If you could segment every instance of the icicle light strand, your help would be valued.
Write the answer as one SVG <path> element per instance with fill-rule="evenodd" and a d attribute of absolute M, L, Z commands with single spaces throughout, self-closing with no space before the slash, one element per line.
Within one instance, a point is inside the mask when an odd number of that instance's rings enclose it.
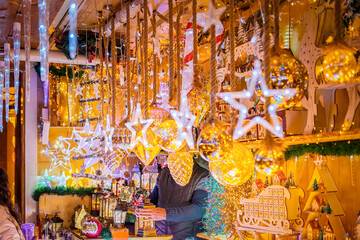
<path fill-rule="evenodd" d="M 44 93 L 44 104 L 45 108 L 47 106 L 49 91 L 49 66 L 48 61 L 49 43 L 48 28 L 49 18 L 49 14 L 46 0 L 39 0 L 38 4 L 39 12 L 39 29 L 40 51 L 40 72 L 41 80 L 43 81 Z"/>
<path fill-rule="evenodd" d="M 25 54 L 25 71 L 26 91 L 26 99 L 28 103 L 30 100 L 30 86 L 31 82 L 30 75 L 30 51 L 31 45 L 30 47 L 31 41 L 30 43 L 31 27 L 31 0 L 25 0 L 24 3 L 24 34 Z"/>
<path fill-rule="evenodd" d="M 5 74 L 5 100 L 6 116 L 5 114 L 6 122 L 10 121 L 9 120 L 9 95 L 10 77 L 10 45 L 9 43 L 5 43 L 4 46 L 4 60 L 5 66 L 4 70 Z"/>
<path fill-rule="evenodd" d="M 73 59 L 76 57 L 77 53 L 77 5 L 75 0 L 71 0 L 70 2 L 69 9 L 69 54 L 71 59 Z"/>
<path fill-rule="evenodd" d="M 21 30 L 21 24 L 18 22 L 14 22 L 13 29 L 13 35 L 14 55 L 13 54 L 14 61 L 14 76 L 15 96 L 15 114 L 19 113 L 18 112 L 19 89 L 19 83 L 20 85 L 19 78 L 20 56 L 20 50 Z"/>

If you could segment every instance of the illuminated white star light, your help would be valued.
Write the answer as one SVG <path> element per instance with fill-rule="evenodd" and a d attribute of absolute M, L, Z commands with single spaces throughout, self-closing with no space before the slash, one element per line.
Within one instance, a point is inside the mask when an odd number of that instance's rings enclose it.
<path fill-rule="evenodd" d="M 185 93 L 183 93 L 182 96 L 181 100 L 180 111 L 175 110 L 171 110 L 170 113 L 177 125 L 178 132 L 177 135 L 177 144 L 175 145 L 181 146 L 184 140 L 186 142 L 190 149 L 194 149 L 194 141 L 192 131 L 193 126 L 197 117 L 192 114 L 191 113 L 187 103 L 187 97 Z"/>
<path fill-rule="evenodd" d="M 83 93 L 82 92 L 85 87 L 81 87 L 80 84 L 80 83 L 78 83 L 76 88 L 72 89 L 75 93 L 75 99 L 78 95 L 83 96 Z"/>
<path fill-rule="evenodd" d="M 140 103 L 137 103 L 137 107 L 132 121 L 130 122 L 125 123 L 126 127 L 130 130 L 132 134 L 131 139 L 131 148 L 135 147 L 138 142 L 141 142 L 144 146 L 145 148 L 150 147 L 151 147 L 148 143 L 146 135 L 147 130 L 154 121 L 153 119 L 143 119 L 141 110 L 141 106 Z M 142 138 L 141 136 L 137 136 L 137 132 L 140 131 L 141 129 L 142 134 Z M 141 125 L 140 129 L 135 129 L 139 127 L 134 127 L 137 125 Z"/>
<path fill-rule="evenodd" d="M 205 25 L 203 29 L 203 31 L 204 33 L 208 31 L 212 25 L 218 26 L 216 25 L 221 25 L 221 21 L 217 18 L 219 17 L 223 14 L 226 9 L 226 7 L 221 7 L 217 9 L 214 7 L 213 2 L 214 1 L 210 0 L 209 3 L 207 12 L 205 14 Z"/>
<path fill-rule="evenodd" d="M 283 138 L 283 131 L 282 127 L 277 118 L 276 112 L 278 105 L 294 96 L 297 92 L 297 90 L 293 88 L 281 89 L 277 89 L 273 90 L 268 88 L 262 73 L 261 64 L 259 60 L 255 60 L 254 65 L 254 69 L 252 73 L 252 77 L 250 81 L 248 89 L 240 92 L 224 92 L 218 93 L 218 96 L 231 105 L 231 106 L 239 111 L 238 121 L 233 134 L 233 139 L 236 140 L 242 136 L 250 129 L 257 124 L 262 125 L 266 129 L 270 131 L 278 137 Z M 259 84 L 262 92 L 265 97 L 270 97 L 275 95 L 280 96 L 278 101 L 269 105 L 268 109 L 273 125 L 269 122 L 259 116 L 254 117 L 249 123 L 244 126 L 242 126 L 249 110 L 242 104 L 234 99 L 241 99 L 245 98 L 248 99 L 252 97 L 254 93 L 255 88 L 257 84 Z"/>

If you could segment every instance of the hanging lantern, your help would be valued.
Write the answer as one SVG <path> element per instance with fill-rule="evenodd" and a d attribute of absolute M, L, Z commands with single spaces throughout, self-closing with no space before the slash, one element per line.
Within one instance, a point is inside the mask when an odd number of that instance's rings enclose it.
<path fill-rule="evenodd" d="M 210 100 L 209 95 L 205 88 L 202 84 L 197 81 L 194 81 L 194 82 L 191 89 L 187 95 L 190 110 L 192 114 L 196 116 L 196 119 L 194 125 L 195 127 L 199 126 L 200 123 L 205 117 L 208 113 L 210 109 Z"/>
<path fill-rule="evenodd" d="M 171 152 L 175 152 L 179 150 L 185 146 L 186 142 L 184 141 L 179 141 L 178 138 L 178 126 L 175 120 L 170 116 L 167 119 L 162 122 L 156 132 L 157 141 L 159 146 L 165 151 Z"/>
<path fill-rule="evenodd" d="M 278 102 L 282 102 L 277 107 L 285 109 L 295 106 L 304 96 L 306 92 L 308 84 L 308 73 L 304 65 L 299 60 L 294 57 L 290 50 L 280 49 L 272 56 L 270 64 L 270 80 L 269 85 L 271 85 L 271 88 L 279 90 L 284 89 L 286 92 L 286 89 L 292 88 L 297 90 L 297 93 L 291 98 L 285 101 L 283 99 L 286 95 L 275 95 L 271 96 L 270 100 L 273 105 Z M 265 100 L 262 92 L 260 89 L 256 92 Z"/>
<path fill-rule="evenodd" d="M 52 227 L 52 232 L 56 232 L 62 228 L 64 220 L 59 217 L 57 211 L 54 216 L 51 220 L 53 222 Z"/>
<path fill-rule="evenodd" d="M 125 223 L 127 211 L 127 207 L 125 202 L 120 202 L 122 203 L 118 203 L 116 207 L 113 211 L 113 215 L 114 227 L 117 228 L 123 228 Z"/>
<path fill-rule="evenodd" d="M 156 221 L 152 221 L 150 218 L 146 217 L 138 217 L 137 222 L 138 220 L 138 231 L 137 236 L 140 237 L 156 237 L 155 222 Z M 151 203 L 149 198 L 146 198 L 144 203 L 140 204 L 138 207 L 138 208 L 149 209 L 157 207 L 155 205 Z"/>
<path fill-rule="evenodd" d="M 140 168 L 138 164 L 136 164 L 133 169 L 132 172 L 131 180 L 133 183 L 135 187 L 136 188 L 140 188 L 141 177 L 141 173 Z"/>
<path fill-rule="evenodd" d="M 355 81 L 357 80 L 354 77 L 357 72 L 357 63 L 356 59 L 354 55 L 356 52 L 353 48 L 341 42 L 336 42 L 325 49 L 324 52 L 325 56 L 324 56 L 322 64 L 324 77 L 327 82 L 338 83 L 344 83 Z"/>
<path fill-rule="evenodd" d="M 100 200 L 103 196 L 104 194 L 100 186 L 98 186 L 94 191 L 92 194 L 91 207 L 91 215 L 96 217 L 99 216 L 100 206 Z"/>
<path fill-rule="evenodd" d="M 230 135 L 226 132 L 225 127 L 226 129 L 226 124 L 219 120 L 215 119 L 215 120 L 206 124 L 203 128 L 198 139 L 197 145 L 201 156 L 204 160 L 211 161 L 221 161 L 227 157 L 228 157 L 229 153 L 232 148 L 232 140 Z"/>
<path fill-rule="evenodd" d="M 209 170 L 214 178 L 220 183 L 226 186 L 230 185 L 234 186 L 243 184 L 250 179 L 254 171 L 255 163 L 253 155 L 249 149 L 239 142 L 235 142 L 231 151 L 230 152 L 229 156 L 221 161 L 213 161 L 209 163 Z"/>
<path fill-rule="evenodd" d="M 53 224 L 48 215 L 49 214 L 46 214 L 44 219 L 41 222 L 41 232 L 43 236 L 49 236 L 50 231 L 52 228 L 52 224 Z"/>
<path fill-rule="evenodd" d="M 284 158 L 284 149 L 283 145 L 279 142 L 275 141 L 272 136 L 266 136 L 264 140 L 260 143 L 260 148 L 256 151 L 255 156 L 256 170 L 259 172 L 263 172 L 269 175 L 273 172 L 278 170 L 279 168 L 278 164 L 276 164 Z"/>
<path fill-rule="evenodd" d="M 108 220 L 113 218 L 113 211 L 115 208 L 117 204 L 118 197 L 112 193 L 111 194 L 107 196 L 103 196 L 100 200 L 100 217 L 101 217 Z"/>
<path fill-rule="evenodd" d="M 192 175 L 193 169 L 193 155 L 186 151 L 182 151 L 184 152 L 177 152 L 170 154 L 167 160 L 168 162 L 168 166 L 171 174 L 174 180 L 178 185 L 183 186 L 184 186 L 189 182 Z"/>

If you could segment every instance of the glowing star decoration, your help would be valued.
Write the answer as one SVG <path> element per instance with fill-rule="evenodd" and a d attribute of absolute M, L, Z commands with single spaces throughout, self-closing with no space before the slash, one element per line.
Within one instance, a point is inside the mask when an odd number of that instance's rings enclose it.
<path fill-rule="evenodd" d="M 71 168 L 70 158 L 72 157 L 73 149 L 71 149 L 71 144 L 67 141 L 71 139 L 69 139 L 63 138 L 61 135 L 59 138 L 59 142 L 55 145 L 55 149 L 48 150 L 44 153 L 51 158 L 51 162 L 50 166 L 49 171 L 52 171 L 58 167 L 62 167 L 70 171 L 71 173 L 72 167 Z"/>
<path fill-rule="evenodd" d="M 64 187 L 68 186 L 66 184 L 67 180 L 71 177 L 69 176 L 65 176 L 65 174 L 64 170 L 60 176 L 60 172 L 58 176 L 53 178 L 53 181 L 56 182 L 57 182 L 57 187 Z"/>
<path fill-rule="evenodd" d="M 132 121 L 127 123 L 125 123 L 126 127 L 130 130 L 132 134 L 131 139 L 131 147 L 133 148 L 136 144 L 141 143 L 145 146 L 143 147 L 149 147 L 149 145 L 147 139 L 147 135 L 146 133 L 153 122 L 155 120 L 151 119 L 146 119 L 145 121 L 142 117 L 141 107 L 140 103 L 137 103 L 137 107 L 135 111 L 135 114 Z M 141 134 L 137 133 L 141 132 Z"/>
<path fill-rule="evenodd" d="M 159 76 L 159 77 L 163 79 L 164 78 L 165 78 L 164 74 L 165 76 L 165 72 L 161 71 L 163 72 L 157 73 Z"/>
<path fill-rule="evenodd" d="M 185 141 L 189 147 L 190 149 L 194 149 L 194 142 L 192 130 L 195 122 L 196 118 L 190 111 L 187 102 L 187 98 L 185 94 L 183 92 L 183 95 L 181 99 L 181 102 L 180 111 L 172 110 L 170 112 L 171 116 L 172 116 L 176 123 L 178 132 L 177 133 L 177 144 L 180 145 Z"/>
<path fill-rule="evenodd" d="M 21 30 L 21 24 L 18 22 L 14 22 L 13 29 L 13 35 L 14 55 L 13 54 L 14 61 L 14 75 L 15 95 L 15 114 L 19 113 L 18 112 L 19 89 L 19 83 L 20 85 L 19 78 L 20 56 L 20 50 Z"/>
<path fill-rule="evenodd" d="M 248 89 L 240 92 L 226 92 L 218 93 L 218 96 L 228 103 L 233 107 L 239 111 L 238 121 L 233 134 L 233 141 L 238 139 L 254 126 L 258 124 L 263 126 L 263 127 L 271 132 L 278 137 L 283 138 L 283 131 L 282 127 L 277 118 L 276 111 L 277 107 L 283 102 L 293 97 L 297 92 L 297 90 L 292 88 L 284 89 L 272 90 L 268 88 L 261 70 L 261 64 L 259 60 L 255 60 L 254 65 L 254 69 L 252 73 L 252 77 L 250 81 Z M 279 96 L 274 100 L 278 100 L 275 102 L 270 104 L 267 110 L 269 112 L 272 124 L 259 116 L 254 117 L 251 121 L 244 126 L 244 121 L 249 110 L 242 104 L 234 99 L 248 99 L 253 96 L 255 87 L 258 83 L 260 87 L 263 95 L 266 97 Z"/>
<path fill-rule="evenodd" d="M 161 58 L 160 53 L 160 43 L 158 37 L 157 33 L 156 35 L 155 33 L 155 37 L 151 38 L 153 39 L 153 52 L 156 56 L 157 54 L 158 59 L 160 59 Z"/>
<path fill-rule="evenodd" d="M 131 143 L 130 145 L 134 153 L 138 156 L 145 166 L 149 165 L 159 152 L 162 149 L 158 146 L 154 132 L 150 128 L 151 123 L 155 120 L 151 119 L 144 120 L 142 117 L 140 103 L 138 103 L 133 118 L 132 122 L 125 123 L 126 127 L 131 131 Z"/>
<path fill-rule="evenodd" d="M 10 79 L 10 45 L 9 43 L 5 43 L 4 46 L 4 67 L 5 85 L 5 109 L 5 117 L 7 123 L 9 120 L 9 97 Z"/>
<path fill-rule="evenodd" d="M 93 95 L 94 93 L 96 98 L 100 98 L 99 84 L 94 84 L 93 87 Z"/>
<path fill-rule="evenodd" d="M 47 4 L 47 0 L 40 0 L 38 1 L 39 17 L 39 31 L 40 49 L 39 47 L 40 55 L 40 75 L 42 82 L 43 80 L 44 96 L 44 106 L 46 107 L 48 103 L 49 89 L 49 66 L 48 62 L 49 44 L 49 13 Z"/>
<path fill-rule="evenodd" d="M 85 107 L 84 111 L 87 115 L 89 111 L 92 110 L 92 106 L 91 108 L 88 104 L 85 106 Z"/>
<path fill-rule="evenodd" d="M 73 59 L 76 57 L 77 53 L 77 5 L 75 0 L 70 0 L 69 11 L 69 36 L 68 34 L 69 40 L 69 54 L 71 59 Z"/>
<path fill-rule="evenodd" d="M 217 18 L 219 17 L 223 14 L 226 9 L 226 7 L 221 7 L 217 9 L 214 7 L 213 2 L 214 1 L 210 0 L 209 3 L 207 12 L 205 14 L 205 25 L 203 29 L 203 32 L 207 32 L 210 28 L 213 25 L 218 26 L 216 25 L 221 25 L 221 21 Z"/>
<path fill-rule="evenodd" d="M 83 96 L 83 93 L 82 92 L 85 87 L 81 87 L 80 84 L 80 83 L 78 83 L 76 88 L 72 89 L 75 93 L 75 99 L 78 95 Z"/>
<path fill-rule="evenodd" d="M 45 169 L 44 174 L 41 176 L 37 176 L 37 186 L 40 187 L 47 187 L 51 188 L 52 186 L 51 187 L 51 182 L 50 182 L 53 178 L 53 176 L 49 176 L 48 171 L 49 170 Z"/>

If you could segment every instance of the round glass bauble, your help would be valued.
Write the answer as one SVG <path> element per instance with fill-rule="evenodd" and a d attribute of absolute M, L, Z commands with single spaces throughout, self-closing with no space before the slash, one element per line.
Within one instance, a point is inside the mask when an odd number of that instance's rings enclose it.
<path fill-rule="evenodd" d="M 178 185 L 183 186 L 187 185 L 192 175 L 193 167 L 193 156 L 191 153 L 187 152 L 176 152 L 171 154 L 170 154 L 168 158 L 167 159 L 168 166 L 171 174 L 174 180 Z"/>
<path fill-rule="evenodd" d="M 322 64 L 324 77 L 327 82 L 338 83 L 351 82 L 355 80 L 353 78 L 357 72 L 357 62 L 354 53 L 355 51 L 350 47 L 345 44 L 339 43 L 335 43 L 330 46 L 324 50 L 325 55 Z"/>
<path fill-rule="evenodd" d="M 210 109 L 210 100 L 209 95 L 204 86 L 200 83 L 196 81 L 192 83 L 192 87 L 188 94 L 187 93 L 189 107 L 192 114 L 196 116 L 195 123 L 194 121 L 194 126 L 197 127 L 205 117 L 208 113 Z"/>
<path fill-rule="evenodd" d="M 204 160 L 211 161 L 221 161 L 226 158 L 229 154 L 232 147 L 232 140 L 231 136 L 227 133 L 226 128 L 226 123 L 216 119 L 212 121 L 207 123 L 206 123 L 201 132 L 198 139 L 197 144 L 200 155 Z"/>
<path fill-rule="evenodd" d="M 158 144 L 164 151 L 173 152 L 177 151 L 184 147 L 186 142 L 184 141 L 179 141 L 178 138 L 178 126 L 175 120 L 171 117 L 169 116 L 168 118 L 163 121 L 157 129 L 156 132 L 156 136 Z"/>
<path fill-rule="evenodd" d="M 274 104 L 280 102 L 277 108 L 287 109 L 294 106 L 301 101 L 305 94 L 308 86 L 308 80 L 309 76 L 306 68 L 300 60 L 296 59 L 290 51 L 286 50 L 280 50 L 279 49 L 280 53 L 272 56 L 270 64 L 270 77 L 269 88 L 274 89 L 281 90 L 285 90 L 289 88 L 295 89 L 298 91 L 294 96 L 287 100 L 284 99 L 285 95 L 274 95 L 270 97 L 270 101 Z M 260 89 L 257 91 L 264 99 L 264 96 Z"/>
<path fill-rule="evenodd" d="M 229 185 L 232 186 L 239 185 L 243 184 L 250 179 L 254 171 L 255 165 L 254 157 L 250 150 L 241 143 L 235 142 L 230 152 L 229 156 L 222 161 L 213 161 L 209 163 L 209 169 L 213 177 L 220 183 L 227 186 Z"/>
<path fill-rule="evenodd" d="M 151 105 L 149 109 L 149 117 L 150 119 L 154 119 L 154 121 L 152 125 L 152 129 L 155 131 L 156 131 L 158 127 L 159 127 L 163 120 L 164 121 L 166 119 L 169 114 L 170 113 L 166 110 L 162 108 L 157 107 L 156 105 Z"/>

